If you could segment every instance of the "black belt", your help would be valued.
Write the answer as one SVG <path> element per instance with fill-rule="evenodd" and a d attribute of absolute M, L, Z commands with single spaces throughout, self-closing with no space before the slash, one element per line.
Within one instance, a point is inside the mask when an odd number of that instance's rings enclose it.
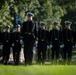
<path fill-rule="evenodd" d="M 25 34 L 32 35 L 32 33 L 26 32 L 25 33 Z"/>
<path fill-rule="evenodd" d="M 35 39 L 35 37 L 34 33 L 25 32 L 25 34 L 30 35 L 32 35 Z"/>

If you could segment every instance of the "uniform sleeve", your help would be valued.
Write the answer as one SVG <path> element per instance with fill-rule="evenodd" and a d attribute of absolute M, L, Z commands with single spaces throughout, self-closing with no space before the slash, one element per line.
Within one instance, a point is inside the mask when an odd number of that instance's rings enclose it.
<path fill-rule="evenodd" d="M 48 36 L 49 36 L 48 40 L 49 38 L 49 43 L 53 42 L 52 41 L 52 31 L 51 29 Z"/>
<path fill-rule="evenodd" d="M 0 43 L 2 43 L 2 33 L 0 33 Z"/>
<path fill-rule="evenodd" d="M 65 40 L 64 33 L 65 35 L 65 31 L 63 29 L 61 32 L 61 41 L 63 44 Z"/>
<path fill-rule="evenodd" d="M 21 36 L 23 37 L 25 30 L 24 32 L 25 28 L 24 30 L 25 26 L 24 28 L 25 23 L 26 22 L 24 22 L 21 28 Z"/>
<path fill-rule="evenodd" d="M 61 45 L 63 41 L 62 33 L 61 29 L 59 32 L 59 41 Z"/>
<path fill-rule="evenodd" d="M 38 38 L 38 26 L 36 22 L 35 25 L 35 29 L 34 30 L 35 38 Z"/>
<path fill-rule="evenodd" d="M 4 32 L 2 32 L 1 36 L 2 34 L 2 45 L 4 42 Z"/>
<path fill-rule="evenodd" d="M 76 29 L 74 33 L 74 39 L 76 45 Z"/>
<path fill-rule="evenodd" d="M 76 44 L 76 31 L 74 31 L 72 32 L 73 36 L 72 34 L 73 38 L 73 44 Z"/>
<path fill-rule="evenodd" d="M 14 43 L 14 31 L 12 34 L 12 43 Z"/>
<path fill-rule="evenodd" d="M 10 43 L 12 46 L 13 40 L 13 33 L 14 32 L 10 33 Z"/>
<path fill-rule="evenodd" d="M 47 38 L 48 44 L 50 42 L 49 39 L 49 31 L 47 31 Z"/>

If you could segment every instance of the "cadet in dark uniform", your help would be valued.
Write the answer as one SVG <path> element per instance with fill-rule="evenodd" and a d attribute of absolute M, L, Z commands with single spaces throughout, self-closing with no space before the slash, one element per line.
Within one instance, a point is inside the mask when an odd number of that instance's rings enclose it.
<path fill-rule="evenodd" d="M 76 44 L 76 28 L 74 31 L 74 42 L 73 42 L 75 46 Z"/>
<path fill-rule="evenodd" d="M 6 31 L 2 33 L 3 41 L 3 62 L 6 66 L 7 65 L 9 58 L 10 52 L 10 48 L 12 43 L 11 40 L 12 42 L 10 30 L 10 26 L 6 26 Z"/>
<path fill-rule="evenodd" d="M 1 43 L 1 30 L 0 32 L 0 45 Z"/>
<path fill-rule="evenodd" d="M 22 26 L 21 32 L 23 37 L 24 47 L 24 55 L 25 61 L 25 65 L 31 65 L 32 63 L 33 52 L 33 48 L 35 41 L 37 37 L 37 26 L 35 22 L 33 20 L 34 14 L 30 12 L 28 12 L 27 15 L 28 20 L 23 23 L 23 28 Z"/>
<path fill-rule="evenodd" d="M 0 27 L 0 57 L 2 57 L 2 50 L 3 52 L 2 47 L 2 36 L 1 25 Z M 2 61 L 1 58 L 0 61 Z"/>
<path fill-rule="evenodd" d="M 41 25 L 38 31 L 38 62 L 44 64 L 45 62 L 46 56 L 46 52 L 47 48 L 48 40 L 49 31 L 45 29 L 45 23 L 43 22 L 41 22 Z"/>
<path fill-rule="evenodd" d="M 13 49 L 13 57 L 15 65 L 18 65 L 19 64 L 19 60 L 21 48 L 20 39 L 21 35 L 20 30 L 20 25 L 17 25 L 16 30 L 13 35 L 14 48 Z"/>
<path fill-rule="evenodd" d="M 69 21 L 65 21 L 65 28 L 62 32 L 63 36 L 64 50 L 64 60 L 65 64 L 68 63 L 66 64 L 70 64 L 72 56 L 72 50 L 73 44 L 74 32 L 71 28 L 71 24 L 73 24 Z"/>
<path fill-rule="evenodd" d="M 60 30 L 58 29 L 59 24 L 58 21 L 55 21 L 53 22 L 53 30 L 50 31 L 50 41 L 52 43 L 52 64 L 54 64 L 54 59 L 56 62 L 57 65 L 59 61 L 59 49 L 60 49 L 60 34 L 61 34 Z M 55 59 L 56 59 L 56 60 Z"/>
<path fill-rule="evenodd" d="M 0 28 L 0 44 L 2 44 L 2 36 L 1 25 Z"/>

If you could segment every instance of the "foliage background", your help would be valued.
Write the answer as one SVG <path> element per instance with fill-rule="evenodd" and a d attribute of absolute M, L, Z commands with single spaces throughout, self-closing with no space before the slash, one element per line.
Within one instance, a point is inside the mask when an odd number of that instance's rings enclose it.
<path fill-rule="evenodd" d="M 76 28 L 76 0 L 0 0 L 0 29 L 1 27 L 0 31 L 1 30 L 3 31 L 5 26 L 8 25 L 12 26 L 10 27 L 15 27 L 17 23 L 16 22 L 16 14 L 18 14 L 20 21 L 19 23 L 22 25 L 23 21 L 27 20 L 26 19 L 26 16 L 25 16 L 28 11 L 30 11 L 34 13 L 35 15 L 34 19 L 36 22 L 37 20 L 38 26 L 40 21 L 45 21 L 47 24 L 46 28 L 49 30 L 52 29 L 52 22 L 55 20 L 59 21 L 60 25 L 61 28 L 63 26 L 64 28 L 64 22 L 65 20 L 69 20 L 72 21 L 73 26 L 71 27 Z"/>

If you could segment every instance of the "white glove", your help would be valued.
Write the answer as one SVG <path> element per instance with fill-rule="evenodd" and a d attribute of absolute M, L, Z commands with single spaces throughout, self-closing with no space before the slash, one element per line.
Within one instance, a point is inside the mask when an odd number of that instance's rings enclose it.
<path fill-rule="evenodd" d="M 20 43 L 21 44 L 23 44 L 23 40 L 21 38 Z"/>
<path fill-rule="evenodd" d="M 11 45 L 14 46 L 14 43 Z"/>
<path fill-rule="evenodd" d="M 51 48 L 54 46 L 50 45 L 50 49 Z"/>
<path fill-rule="evenodd" d="M 60 48 L 63 48 L 64 46 L 64 44 L 60 45 Z"/>

